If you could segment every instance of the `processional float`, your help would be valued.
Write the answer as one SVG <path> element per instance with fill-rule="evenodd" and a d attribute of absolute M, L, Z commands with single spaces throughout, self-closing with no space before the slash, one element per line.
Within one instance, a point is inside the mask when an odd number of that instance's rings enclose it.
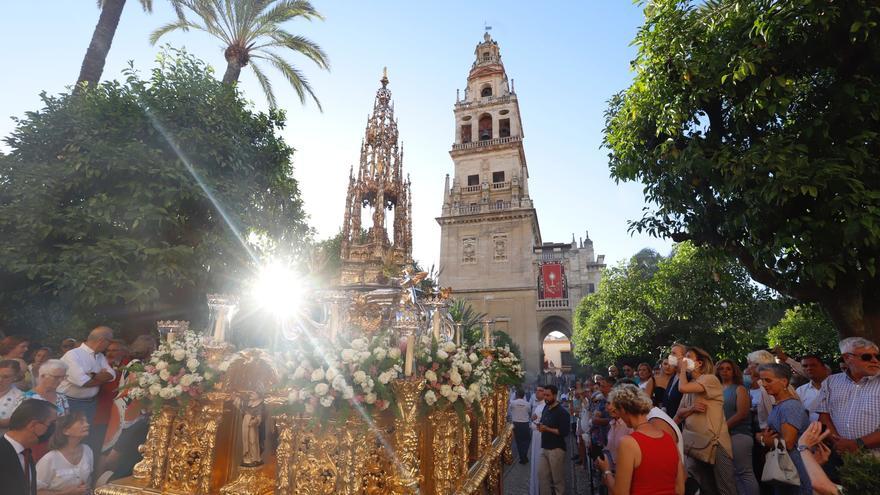
<path fill-rule="evenodd" d="M 286 350 L 235 349 L 229 344 L 236 299 L 228 296 L 208 295 L 212 323 L 201 335 L 188 329 L 186 322 L 160 322 L 162 344 L 149 361 L 130 365 L 131 377 L 121 393 L 135 403 L 150 404 L 149 431 L 133 475 L 96 489 L 98 495 L 147 494 L 270 494 L 289 495 L 424 494 L 502 494 L 502 466 L 513 461 L 510 446 L 512 427 L 506 420 L 509 386 L 522 378 L 521 366 L 507 348 L 494 348 L 487 324 L 480 344 L 468 347 L 449 313 L 449 290 L 424 287 L 424 273 L 413 272 L 410 182 L 403 177 L 402 158 L 387 76 L 383 75 L 362 145 L 359 171 L 350 175 L 343 225 L 340 283 L 333 289 L 312 292 L 283 330 Z M 372 208 L 372 227 L 361 228 L 363 208 Z M 386 231 L 386 215 L 392 215 L 393 238 Z"/>

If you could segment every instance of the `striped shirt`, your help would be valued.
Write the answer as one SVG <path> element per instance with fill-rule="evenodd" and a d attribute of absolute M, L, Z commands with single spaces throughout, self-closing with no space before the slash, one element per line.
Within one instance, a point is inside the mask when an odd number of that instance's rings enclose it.
<path fill-rule="evenodd" d="M 816 408 L 816 412 L 829 414 L 839 435 L 846 439 L 855 440 L 880 430 L 880 375 L 865 377 L 855 383 L 847 373 L 839 373 L 830 376 L 822 383 Z M 873 451 L 880 452 L 880 448 L 874 448 Z"/>

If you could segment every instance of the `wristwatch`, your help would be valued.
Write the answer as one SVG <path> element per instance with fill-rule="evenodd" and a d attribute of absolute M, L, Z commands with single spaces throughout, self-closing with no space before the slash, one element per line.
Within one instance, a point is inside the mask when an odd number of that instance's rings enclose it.
<path fill-rule="evenodd" d="M 862 438 L 856 438 L 855 441 L 859 449 L 862 450 L 866 448 L 866 446 Z"/>
<path fill-rule="evenodd" d="M 801 444 L 797 445 L 797 451 L 799 452 L 803 452 L 810 449 L 811 448 L 807 445 L 806 445 Z"/>
<path fill-rule="evenodd" d="M 613 475 L 612 471 L 608 470 L 606 470 L 603 472 L 603 476 Z"/>

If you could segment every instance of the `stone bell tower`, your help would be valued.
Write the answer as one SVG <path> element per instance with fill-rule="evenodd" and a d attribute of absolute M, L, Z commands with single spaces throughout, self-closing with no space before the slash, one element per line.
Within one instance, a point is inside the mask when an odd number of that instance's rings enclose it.
<path fill-rule="evenodd" d="M 397 275 L 402 267 L 412 262 L 412 233 L 410 180 L 404 177 L 402 168 L 403 154 L 402 148 L 398 143 L 399 134 L 390 92 L 387 88 L 389 82 L 386 71 L 380 81 L 382 87 L 377 90 L 372 114 L 368 119 L 361 147 L 359 169 L 356 176 L 351 170 L 342 229 L 341 250 L 341 285 L 354 286 L 384 285 L 389 274 Z M 367 223 L 365 227 L 361 220 L 367 209 Z"/>
<path fill-rule="evenodd" d="M 440 276 L 442 285 L 452 287 L 456 297 L 467 300 L 478 312 L 486 313 L 495 323 L 495 329 L 508 332 L 527 356 L 538 352 L 538 338 L 531 338 L 536 331 L 536 272 L 533 248 L 542 244 L 537 216 L 528 189 L 529 172 L 523 147 L 524 135 L 518 102 L 512 80 L 508 79 L 497 42 L 487 33 L 474 51 L 475 59 L 470 69 L 464 94 L 458 94 L 454 107 L 455 137 L 450 154 L 454 164 L 454 174 L 446 177 L 442 214 L 437 220 L 441 227 Z"/>

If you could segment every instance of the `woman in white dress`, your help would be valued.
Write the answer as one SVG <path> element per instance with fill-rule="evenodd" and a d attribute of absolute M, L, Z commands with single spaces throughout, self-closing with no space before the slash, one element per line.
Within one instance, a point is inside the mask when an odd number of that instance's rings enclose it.
<path fill-rule="evenodd" d="M 543 394 L 543 388 L 539 386 L 536 390 L 535 395 L 535 401 L 533 406 L 530 426 L 532 430 L 532 435 L 529 455 L 530 461 L 529 495 L 539 495 L 539 490 L 540 484 L 538 478 L 538 466 L 541 455 L 541 434 L 536 427 L 536 423 L 540 421 L 545 404 Z"/>
<path fill-rule="evenodd" d="M 89 492 L 94 463 L 93 454 L 90 448 L 82 443 L 89 433 L 89 424 L 82 412 L 76 412 L 58 418 L 56 422 L 56 430 L 49 443 L 50 451 L 41 458 L 36 466 L 38 495 L 83 495 Z"/>

